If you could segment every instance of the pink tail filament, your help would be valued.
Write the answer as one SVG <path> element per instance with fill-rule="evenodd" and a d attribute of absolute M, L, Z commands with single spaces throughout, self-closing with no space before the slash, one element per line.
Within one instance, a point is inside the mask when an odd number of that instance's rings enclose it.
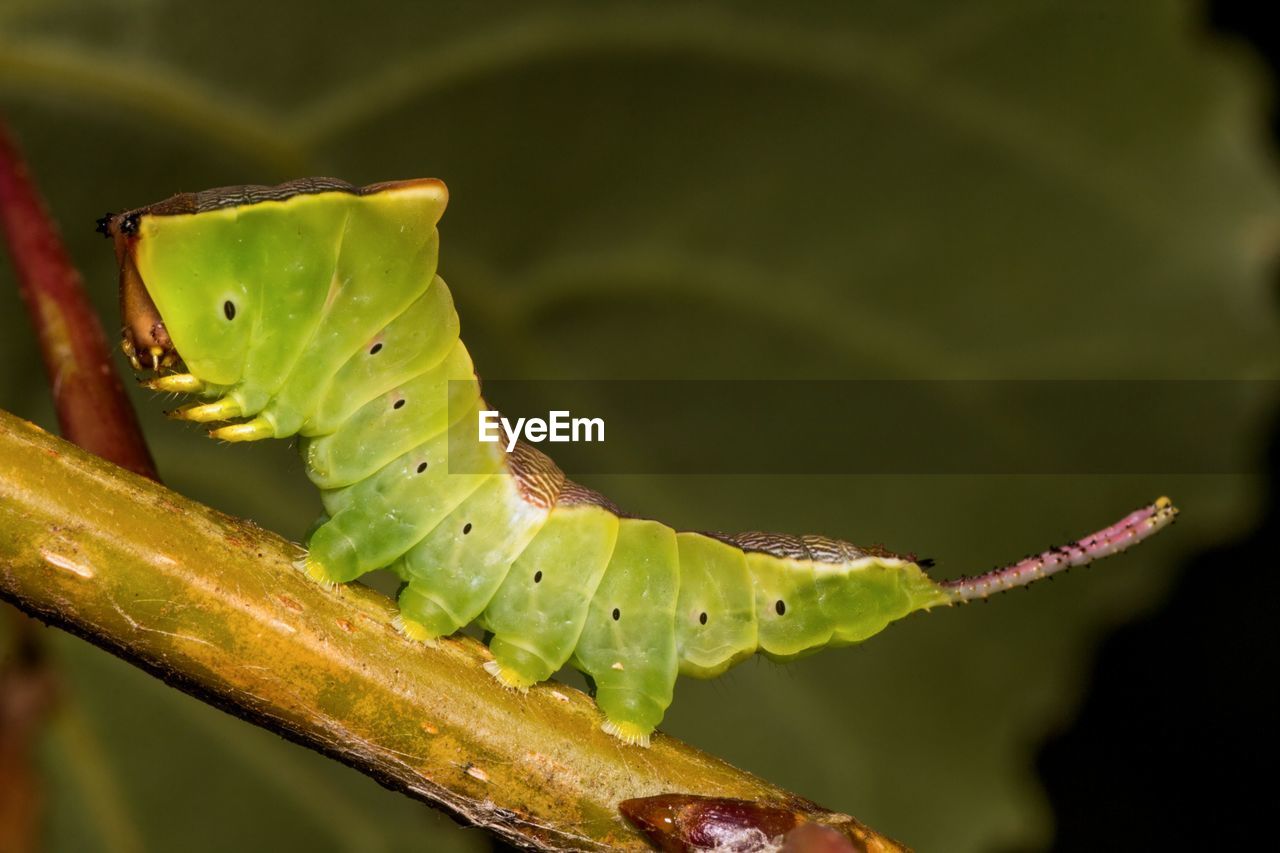
<path fill-rule="evenodd" d="M 1065 546 L 1059 546 L 1004 567 L 977 576 L 960 578 L 940 583 L 955 603 L 986 598 L 995 593 L 1022 586 L 1072 567 L 1085 565 L 1093 561 L 1122 551 L 1148 538 L 1171 523 L 1179 512 L 1167 497 L 1161 497 L 1152 504 L 1135 511 L 1108 527 Z"/>

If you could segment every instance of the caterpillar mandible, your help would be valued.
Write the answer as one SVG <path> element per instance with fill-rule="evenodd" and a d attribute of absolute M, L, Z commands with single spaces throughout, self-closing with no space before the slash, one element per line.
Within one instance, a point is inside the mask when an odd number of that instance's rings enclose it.
<path fill-rule="evenodd" d="M 980 598 L 1122 550 L 1166 527 L 1178 512 L 1164 497 L 1089 537 L 981 575 L 938 583 L 915 558 L 818 536 L 697 533 L 622 513 L 602 495 L 572 482 L 543 453 L 523 443 L 511 455 L 474 435 L 479 410 L 486 408 L 447 285 L 437 274 L 438 222 L 448 201 L 444 184 L 431 178 L 360 186 L 314 177 L 272 187 L 239 186 L 186 194 L 99 220 L 99 230 L 114 242 L 120 272 L 124 349 L 135 369 L 156 371 L 148 387 L 203 398 L 171 414 L 195 422 L 229 422 L 210 431 L 219 440 L 242 441 L 299 436 L 308 476 L 319 487 L 326 514 L 309 537 L 304 571 L 319 583 L 347 582 L 386 566 L 401 576 L 398 625 L 409 637 L 429 642 L 477 621 L 491 635 L 488 671 L 508 688 L 527 689 L 569 663 L 589 676 L 608 732 L 631 744 L 646 744 L 671 702 L 677 674 L 711 678 L 756 652 L 784 661 L 824 646 L 858 644 L 909 612 Z"/>

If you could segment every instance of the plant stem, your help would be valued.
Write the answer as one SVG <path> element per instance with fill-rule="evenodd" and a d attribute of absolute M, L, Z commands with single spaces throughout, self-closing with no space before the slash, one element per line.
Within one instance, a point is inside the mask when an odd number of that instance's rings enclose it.
<path fill-rule="evenodd" d="M 442 807 L 458 818 L 522 846 L 546 850 L 646 849 L 646 842 L 616 811 L 621 800 L 672 792 L 731 797 L 785 805 L 847 830 L 873 852 L 902 849 L 846 816 L 833 814 L 667 736 L 659 736 L 648 750 L 624 746 L 600 730 L 600 714 L 588 697 L 560 684 L 541 685 L 524 694 L 503 689 L 481 667 L 490 656 L 483 645 L 467 637 L 449 638 L 430 649 L 402 637 L 391 624 L 396 611 L 390 599 L 359 585 L 322 589 L 291 566 L 302 555 L 298 547 L 245 521 L 227 517 L 103 461 L 7 413 L 0 412 L 0 596 L 39 618 L 82 636 L 199 698 L 357 768 L 385 785 Z"/>
<path fill-rule="evenodd" d="M 8 633 L 7 653 L 0 656 L 0 849 L 9 853 L 25 853 L 40 849 L 40 821 L 44 796 L 34 762 L 34 734 L 40 730 L 56 697 L 57 681 L 45 658 L 36 623 L 12 608 L 3 605 L 0 609 L 0 629 Z"/>
<path fill-rule="evenodd" d="M 5 127 L 0 123 L 0 221 L 9 246 L 22 297 L 36 329 L 62 433 L 69 440 L 132 471 L 156 479 L 155 465 L 139 431 L 136 415 L 113 368 L 108 343 L 99 320 L 85 296 L 79 272 L 74 268 L 18 151 Z"/>

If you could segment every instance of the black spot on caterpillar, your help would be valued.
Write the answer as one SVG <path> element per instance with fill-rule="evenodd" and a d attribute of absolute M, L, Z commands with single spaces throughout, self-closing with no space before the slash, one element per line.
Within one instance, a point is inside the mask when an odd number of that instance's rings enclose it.
<path fill-rule="evenodd" d="M 605 716 L 604 729 L 630 743 L 646 743 L 669 705 L 677 673 L 710 678 L 757 651 L 783 661 L 825 645 L 858 643 L 911 611 L 976 599 L 1121 550 L 1165 527 L 1177 511 L 1163 498 L 1086 539 L 972 578 L 937 583 L 922 570 L 932 562 L 819 536 L 679 532 L 657 521 L 624 515 L 607 498 L 570 481 L 542 452 L 520 443 L 511 455 L 466 435 L 484 403 L 448 288 L 436 272 L 439 219 L 447 202 L 444 185 L 429 178 L 357 187 L 326 177 L 269 186 L 232 187 L 187 194 L 100 220 L 97 228 L 113 240 L 121 273 L 124 348 L 136 368 L 164 372 L 183 362 L 186 372 L 155 377 L 150 387 L 199 395 L 205 402 L 179 409 L 174 416 L 198 422 L 233 421 L 210 433 L 228 442 L 299 435 L 309 478 L 320 488 L 327 515 L 310 536 L 305 571 L 317 580 L 342 583 L 387 566 L 405 581 L 398 599 L 405 634 L 427 641 L 475 621 L 491 635 L 489 671 L 506 686 L 526 688 L 570 663 L 583 671 Z M 449 474 L 445 453 L 465 455 L 464 474 Z"/>

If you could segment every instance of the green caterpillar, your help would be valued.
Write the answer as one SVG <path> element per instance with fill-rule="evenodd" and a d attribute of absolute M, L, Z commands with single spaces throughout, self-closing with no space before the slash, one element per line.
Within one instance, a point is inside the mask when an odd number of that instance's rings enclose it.
<path fill-rule="evenodd" d="M 272 187 L 235 187 L 190 193 L 100 220 L 98 230 L 113 239 L 120 268 L 125 351 L 136 369 L 157 371 L 149 387 L 204 397 L 172 414 L 187 421 L 233 423 L 211 430 L 215 438 L 238 441 L 299 436 L 309 478 L 320 488 L 326 513 L 309 538 L 304 570 L 318 582 L 347 582 L 386 566 L 402 577 L 399 626 L 409 637 L 428 642 L 476 621 L 491 633 L 489 671 L 508 687 L 526 690 L 568 662 L 588 675 L 607 730 L 630 744 L 646 744 L 671 702 L 677 674 L 712 678 L 756 651 L 784 661 L 825 646 L 859 643 L 910 612 L 986 596 L 1126 548 L 1170 523 L 1177 511 L 1164 497 L 1086 539 L 975 577 L 936 583 L 914 558 L 816 536 L 679 532 L 657 521 L 627 516 L 602 496 L 567 479 L 549 458 L 524 443 L 508 456 L 499 444 L 479 442 L 476 427 L 483 401 L 448 288 L 436 272 L 439 221 L 448 197 L 442 182 L 424 179 L 358 187 L 319 177 Z"/>

